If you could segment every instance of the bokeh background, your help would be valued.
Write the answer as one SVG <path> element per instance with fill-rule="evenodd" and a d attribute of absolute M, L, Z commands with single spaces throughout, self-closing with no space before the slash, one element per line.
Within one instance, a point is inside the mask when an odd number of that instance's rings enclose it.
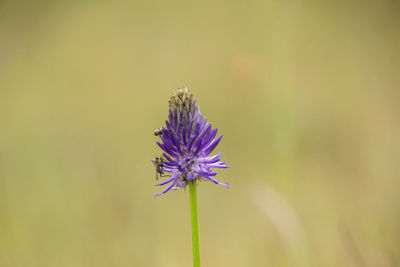
<path fill-rule="evenodd" d="M 231 185 L 229 190 L 210 183 L 202 183 L 199 188 L 200 234 L 202 266 L 400 266 L 400 16 L 400 4 L 396 1 L 202 1 L 0 1 L 0 267 L 133 266 L 192 266 L 188 191 L 171 192 L 157 199 L 152 196 L 161 189 L 153 186 L 156 182 L 151 159 L 160 154 L 153 131 L 167 119 L 169 95 L 177 88 L 186 85 L 194 91 L 203 112 L 224 137 L 216 151 L 222 151 L 232 168 L 219 172 L 218 179 Z"/>

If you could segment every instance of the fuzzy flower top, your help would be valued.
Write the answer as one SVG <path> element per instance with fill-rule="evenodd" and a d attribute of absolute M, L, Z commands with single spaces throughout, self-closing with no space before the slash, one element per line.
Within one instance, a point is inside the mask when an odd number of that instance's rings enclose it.
<path fill-rule="evenodd" d="M 224 184 L 218 181 L 214 177 L 218 174 L 212 170 L 215 168 L 228 168 L 226 161 L 221 161 L 220 157 L 221 153 L 211 156 L 210 155 L 220 141 L 223 135 L 216 137 L 218 129 L 216 128 L 212 129 L 211 125 L 202 115 L 196 100 L 190 90 L 186 86 L 182 89 L 176 90 L 169 100 L 169 118 L 166 122 L 166 125 L 159 130 L 158 136 L 160 136 L 162 142 L 157 141 L 158 146 L 164 151 L 161 163 L 157 169 L 159 173 L 167 172 L 170 176 L 164 181 L 156 186 L 168 185 L 161 193 L 154 195 L 158 196 L 167 192 L 172 189 L 183 188 L 190 182 L 194 183 L 201 180 L 208 180 L 224 186 L 228 188 L 229 184 Z"/>

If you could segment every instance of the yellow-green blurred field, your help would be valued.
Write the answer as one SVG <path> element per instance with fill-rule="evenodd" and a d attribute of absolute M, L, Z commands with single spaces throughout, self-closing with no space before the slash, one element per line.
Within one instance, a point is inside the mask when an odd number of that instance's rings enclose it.
<path fill-rule="evenodd" d="M 200 234 L 202 266 L 316 266 L 369 266 L 373 267 L 400 266 L 400 4 L 395 1 L 209 1 L 201 2 L 179 1 L 58 1 L 0 1 L 0 267 L 163 266 L 192 266 L 188 191 L 174 191 L 154 200 L 153 194 L 158 193 L 151 159 L 160 154 L 153 131 L 167 119 L 169 95 L 177 88 L 186 84 L 195 93 L 203 113 L 225 136 L 216 151 L 222 151 L 232 168 L 219 172 L 218 179 L 231 185 L 229 190 L 210 183 L 202 183 L 199 188 Z"/>

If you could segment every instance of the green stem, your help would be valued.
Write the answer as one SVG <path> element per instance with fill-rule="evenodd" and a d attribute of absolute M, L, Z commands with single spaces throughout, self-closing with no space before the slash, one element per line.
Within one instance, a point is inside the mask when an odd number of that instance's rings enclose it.
<path fill-rule="evenodd" d="M 192 235 L 193 257 L 193 266 L 196 267 L 200 267 L 200 259 L 199 244 L 199 240 L 198 219 L 197 202 L 196 183 L 194 182 L 189 182 L 190 205 L 191 215 Z"/>

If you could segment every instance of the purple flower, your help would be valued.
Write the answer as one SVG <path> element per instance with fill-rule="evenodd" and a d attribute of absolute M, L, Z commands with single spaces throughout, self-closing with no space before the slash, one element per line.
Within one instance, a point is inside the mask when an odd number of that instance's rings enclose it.
<path fill-rule="evenodd" d="M 210 154 L 220 142 L 222 135 L 216 137 L 218 128 L 212 129 L 211 125 L 202 115 L 196 99 L 186 86 L 182 89 L 176 90 L 169 101 L 169 120 L 167 120 L 165 126 L 158 130 L 162 142 L 156 142 L 163 151 L 162 167 L 162 171 L 171 175 L 165 180 L 156 186 L 167 185 L 165 189 L 160 193 L 155 195 L 156 197 L 167 192 L 172 189 L 183 188 L 190 182 L 194 183 L 201 180 L 208 180 L 224 186 L 228 188 L 229 184 L 224 184 L 218 181 L 214 177 L 218 174 L 212 170 L 215 168 L 228 168 L 226 161 L 221 161 L 220 157 L 221 153 L 211 156 Z"/>

